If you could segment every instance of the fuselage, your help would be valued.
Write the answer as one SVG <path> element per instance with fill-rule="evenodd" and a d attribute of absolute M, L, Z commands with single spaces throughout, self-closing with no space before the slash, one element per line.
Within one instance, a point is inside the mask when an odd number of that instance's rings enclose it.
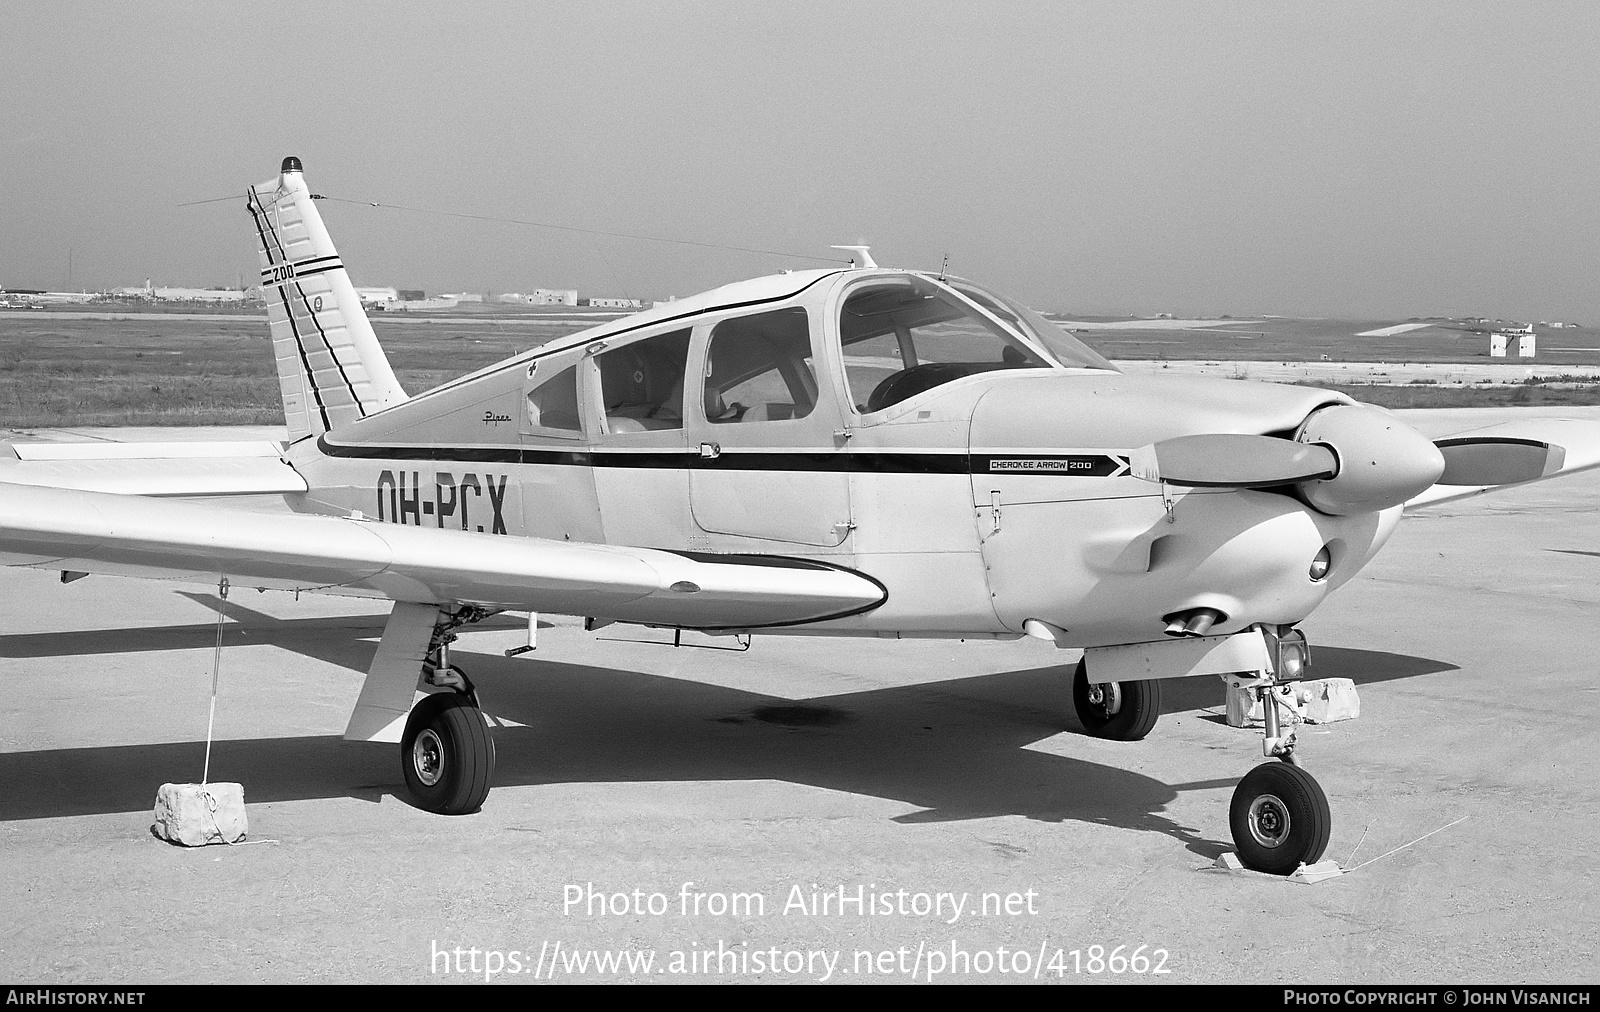
<path fill-rule="evenodd" d="M 780 631 L 850 635 L 971 637 L 1020 635 L 1029 619 L 1048 624 L 1064 645 L 1090 646 L 1158 639 L 1167 616 L 1206 607 L 1222 615 L 1215 632 L 1298 622 L 1369 560 L 1393 529 L 1400 507 L 1341 516 L 1319 512 L 1289 490 L 1178 489 L 1132 476 L 1128 458 L 1136 448 L 1193 432 L 1292 436 L 1316 410 L 1349 400 L 1329 391 L 1237 381 L 1130 377 L 1011 301 L 965 283 L 898 271 L 848 270 L 785 274 L 734 285 L 610 323 L 517 357 L 291 447 L 290 458 L 312 489 L 291 504 L 303 511 L 362 515 L 387 523 L 694 552 L 810 557 L 858 570 L 885 586 L 884 604 L 864 613 Z M 1327 573 L 1313 576 L 1312 561 L 1327 549 Z"/>

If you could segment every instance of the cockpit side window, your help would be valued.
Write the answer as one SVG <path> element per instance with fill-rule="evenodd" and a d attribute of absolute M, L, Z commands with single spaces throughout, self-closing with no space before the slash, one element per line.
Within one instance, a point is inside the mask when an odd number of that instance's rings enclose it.
<path fill-rule="evenodd" d="M 684 383 L 691 330 L 685 329 L 634 342 L 599 354 L 595 359 L 600 373 L 605 426 L 608 434 L 682 428 Z"/>
<path fill-rule="evenodd" d="M 803 308 L 795 307 L 724 320 L 713 329 L 708 348 L 702 401 L 708 422 L 719 424 L 790 420 L 808 416 L 816 404 L 817 394 L 807 313 Z"/>
<path fill-rule="evenodd" d="M 865 284 L 850 293 L 841 309 L 840 330 L 844 364 L 852 401 L 861 412 L 876 412 L 931 388 L 972 374 L 999 369 L 1050 368 L 1050 363 L 1029 346 L 950 293 L 913 274 Z"/>

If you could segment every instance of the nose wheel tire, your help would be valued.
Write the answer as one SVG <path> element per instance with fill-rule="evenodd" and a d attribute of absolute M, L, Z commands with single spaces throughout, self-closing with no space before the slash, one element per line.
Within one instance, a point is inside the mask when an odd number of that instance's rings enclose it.
<path fill-rule="evenodd" d="M 1255 767 L 1238 784 L 1230 805 L 1230 829 L 1240 860 L 1245 866 L 1263 872 L 1285 875 L 1294 871 L 1301 863 L 1312 864 L 1321 859 L 1331 835 L 1331 813 L 1327 797 L 1315 779 L 1301 767 L 1282 762 L 1272 762 Z"/>
<path fill-rule="evenodd" d="M 444 692 L 427 696 L 412 709 L 401 744 L 401 761 L 406 785 L 420 808 L 441 814 L 454 815 L 477 811 L 487 796 L 493 779 L 495 759 L 494 743 L 481 710 L 460 693 Z"/>
<path fill-rule="evenodd" d="M 1073 675 L 1073 702 L 1078 719 L 1088 733 L 1099 738 L 1123 741 L 1141 740 L 1153 729 L 1160 712 L 1160 682 L 1156 680 L 1134 681 L 1093 685 L 1088 681 L 1085 661 L 1080 660 Z"/>

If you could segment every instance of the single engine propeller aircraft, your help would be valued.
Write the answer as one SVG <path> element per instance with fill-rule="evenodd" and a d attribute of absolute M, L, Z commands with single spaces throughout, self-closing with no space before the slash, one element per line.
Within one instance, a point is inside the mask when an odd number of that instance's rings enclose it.
<path fill-rule="evenodd" d="M 1231 834 L 1246 865 L 1279 874 L 1319 859 L 1330 835 L 1330 806 L 1280 721 L 1274 688 L 1305 675 L 1310 651 L 1296 624 L 1372 559 L 1407 506 L 1600 465 L 1600 424 L 1574 422 L 1516 423 L 1432 443 L 1389 413 L 1326 390 L 1227 380 L 1130 377 L 1016 300 L 944 274 L 877 268 L 863 247 L 849 266 L 747 280 L 594 327 L 411 397 L 397 383 L 304 181 L 299 159 L 286 158 L 277 177 L 247 192 L 249 226 L 257 238 L 289 440 L 207 459 L 190 448 L 16 446 L 17 460 L 0 462 L 0 562 L 64 572 L 221 581 L 237 586 L 387 597 L 394 606 L 345 733 L 348 739 L 399 742 L 405 781 L 423 809 L 454 814 L 478 810 L 493 782 L 495 748 L 472 683 L 449 659 L 454 630 L 498 611 L 538 611 L 675 629 L 869 637 L 1040 638 L 1084 652 L 1072 677 L 1076 716 L 1093 736 L 1140 740 L 1155 726 L 1164 678 L 1216 674 L 1266 700 L 1265 762 L 1243 778 L 1231 799 Z M 240 492 L 280 492 L 293 512 L 274 516 L 184 500 Z"/>

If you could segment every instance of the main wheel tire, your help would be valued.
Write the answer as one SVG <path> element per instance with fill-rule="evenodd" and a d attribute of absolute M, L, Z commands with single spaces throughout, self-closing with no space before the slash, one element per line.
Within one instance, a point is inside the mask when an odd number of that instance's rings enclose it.
<path fill-rule="evenodd" d="M 495 761 L 494 744 L 483 715 L 465 696 L 454 692 L 441 692 L 426 697 L 412 709 L 401 744 L 401 760 L 406 784 L 421 809 L 451 816 L 479 810 L 492 784 Z"/>
<path fill-rule="evenodd" d="M 1085 662 L 1080 660 L 1073 676 L 1073 702 L 1078 719 L 1090 735 L 1111 740 L 1134 741 L 1142 739 L 1153 729 L 1160 714 L 1161 694 L 1159 680 L 1146 680 L 1092 685 L 1088 682 Z"/>
<path fill-rule="evenodd" d="M 1230 829 L 1241 863 L 1255 870 L 1282 875 L 1292 873 L 1301 863 L 1312 864 L 1321 859 L 1330 838 L 1332 821 L 1328 799 L 1317 781 L 1304 768 L 1283 762 L 1270 762 L 1254 768 L 1238 783 L 1230 804 Z"/>

